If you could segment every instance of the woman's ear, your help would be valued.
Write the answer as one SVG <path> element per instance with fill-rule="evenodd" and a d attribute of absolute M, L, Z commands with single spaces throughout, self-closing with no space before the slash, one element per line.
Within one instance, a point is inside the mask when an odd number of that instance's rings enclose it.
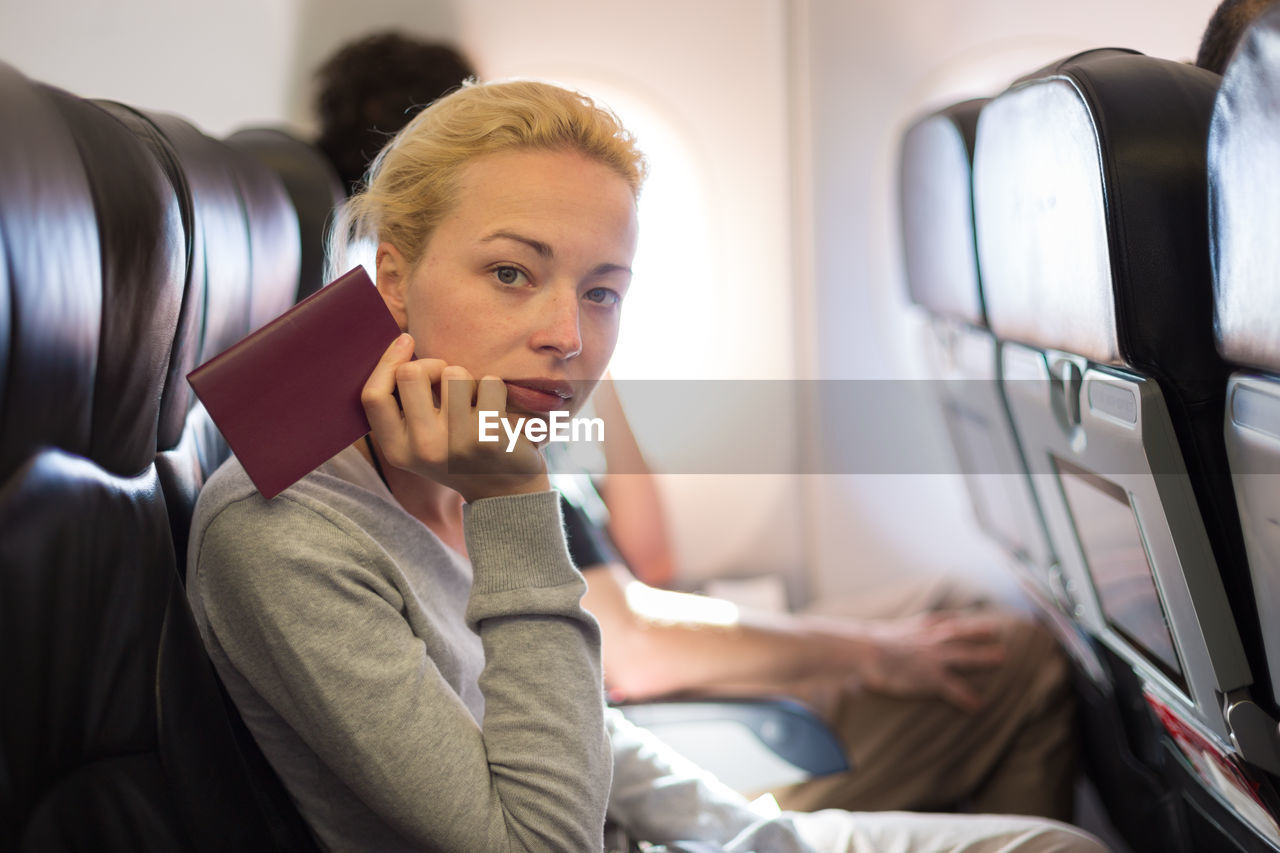
<path fill-rule="evenodd" d="M 399 250 L 389 242 L 383 242 L 378 246 L 376 254 L 376 287 L 390 311 L 402 330 L 407 331 L 407 319 L 406 298 L 410 275 L 410 270 Z"/>

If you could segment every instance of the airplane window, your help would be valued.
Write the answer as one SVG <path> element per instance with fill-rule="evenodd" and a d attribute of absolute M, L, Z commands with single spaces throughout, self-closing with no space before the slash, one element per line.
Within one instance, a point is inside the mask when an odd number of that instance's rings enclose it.
<path fill-rule="evenodd" d="M 724 305 L 717 310 L 717 293 L 724 285 L 713 278 L 711 215 L 704 169 L 682 134 L 667 118 L 638 98 L 595 82 L 578 86 L 612 108 L 640 141 L 649 164 L 649 174 L 639 201 L 640 239 L 633 264 L 634 280 L 624 304 L 624 321 L 610 369 L 615 379 L 688 378 L 691 365 L 714 363 L 721 345 L 714 328 L 708 328 L 708 319 L 724 315 Z"/>
<path fill-rule="evenodd" d="M 1110 626 L 1186 694 L 1187 687 L 1146 548 L 1131 501 L 1120 486 L 1052 455 L 1069 509 L 1101 607 Z"/>

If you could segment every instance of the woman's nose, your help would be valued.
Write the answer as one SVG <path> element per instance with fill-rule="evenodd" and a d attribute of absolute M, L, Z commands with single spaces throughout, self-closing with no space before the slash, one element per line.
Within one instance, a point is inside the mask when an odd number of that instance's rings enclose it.
<path fill-rule="evenodd" d="M 579 355 L 582 350 L 582 340 L 580 327 L 579 304 L 576 288 L 555 288 L 546 292 L 546 298 L 534 337 L 533 342 L 538 349 L 552 351 L 561 358 L 568 359 Z"/>

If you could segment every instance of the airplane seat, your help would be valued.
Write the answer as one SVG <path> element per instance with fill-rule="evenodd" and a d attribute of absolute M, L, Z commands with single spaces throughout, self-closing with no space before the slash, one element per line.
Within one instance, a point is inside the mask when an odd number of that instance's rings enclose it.
<path fill-rule="evenodd" d="M 249 156 L 205 134 L 181 117 L 130 111 L 131 127 L 179 173 L 189 225 L 185 249 L 192 262 L 186 284 L 190 311 L 195 320 L 190 333 L 181 337 L 170 353 L 161 417 L 167 427 L 156 446 L 156 460 L 165 494 L 180 580 L 185 581 L 186 553 L 192 515 L 203 482 L 231 455 L 229 446 L 188 384 L 186 374 L 289 308 L 298 289 L 301 245 L 298 218 L 287 193 L 276 175 Z M 276 774 L 269 764 L 215 675 L 216 700 L 236 745 L 231 749 L 248 771 L 240 783 L 268 822 L 271 841 L 278 849 L 313 850 L 317 846 Z M 192 625 L 193 650 L 207 665 L 201 640 Z M 190 621 L 184 598 L 183 618 Z M 174 749 L 184 743 L 175 738 Z"/>
<path fill-rule="evenodd" d="M 230 454 L 230 449 L 185 380 L 190 371 L 289 308 L 298 289 L 301 250 L 297 216 L 278 177 L 253 158 L 206 134 L 179 116 L 133 112 L 130 123 L 180 171 L 190 223 L 187 248 L 190 264 L 186 310 L 199 319 L 181 333 L 172 353 L 166 383 L 157 461 L 170 511 L 176 551 L 184 559 L 191 517 L 200 489 L 208 477 Z"/>
<path fill-rule="evenodd" d="M 311 837 L 293 834 L 288 815 L 265 809 L 254 795 L 265 785 L 243 763 L 181 586 L 157 455 L 170 354 L 182 328 L 201 328 L 203 307 L 188 305 L 188 217 L 178 172 L 122 119 L 130 114 L 35 83 L 0 63 L 0 100 L 12 124 L 0 140 L 0 336 L 0 395 L 0 643 L 7 696 L 0 724 L 0 848 L 19 850 L 100 849 L 160 850 L 307 849 Z"/>
<path fill-rule="evenodd" d="M 176 555 L 185 553 L 190 514 L 201 485 L 228 453 L 227 446 L 186 381 L 186 374 L 201 362 L 205 332 L 206 288 L 203 218 L 190 180 L 178 152 L 166 132 L 152 115 L 120 103 L 100 101 L 99 105 L 127 127 L 161 165 L 177 193 L 183 226 L 183 254 L 186 264 L 181 303 L 162 389 L 154 454 L 162 486 L 167 499 Z M 181 128 L 181 120 L 174 119 L 175 126 Z"/>
<path fill-rule="evenodd" d="M 70 132 L 48 99 L 16 70 L 0 64 L 0 98 L 7 116 L 25 132 L 0 135 L 0 272 L 5 290 L 0 309 L 3 333 L 0 426 L 0 566 L 2 570 L 0 633 L 6 695 L 24 699 L 4 704 L 0 784 L 0 847 L 16 849 L 33 814 L 89 748 L 107 768 L 115 756 L 138 752 L 134 727 L 128 713 L 115 713 L 110 694 L 83 669 L 75 637 L 67 637 L 67 649 L 45 628 L 64 574 L 82 597 L 96 599 L 106 584 L 90 585 L 73 573 L 96 562 L 65 561 L 46 535 L 60 516 L 64 535 L 75 531 L 75 520 L 61 516 L 59 504 L 84 479 L 58 463 L 88 456 L 91 442 L 102 291 L 98 239 L 91 187 Z M 102 723 L 85 733 L 77 724 L 82 707 L 93 708 Z M 63 673 L 74 666 L 82 676 L 59 685 Z M 86 535 L 96 533 L 93 515 L 83 519 Z M 92 637 L 89 624 L 71 623 Z M 125 669 L 117 677 L 126 684 L 132 674 Z"/>
<path fill-rule="evenodd" d="M 295 300 L 299 302 L 325 285 L 325 235 L 333 211 L 345 198 L 340 180 L 332 165 L 319 149 L 285 129 L 274 127 L 252 127 L 239 130 L 225 139 L 226 143 L 250 155 L 279 176 L 297 214 L 300 234 L 301 266 Z"/>
<path fill-rule="evenodd" d="M 249 246 L 249 256 L 251 273 L 249 331 L 254 331 L 277 317 L 295 304 L 300 281 L 301 259 L 301 237 L 298 214 L 282 181 L 276 173 L 249 154 L 223 142 L 224 155 L 232 168 L 242 200 Z"/>
<path fill-rule="evenodd" d="M 1123 50 L 1105 48 L 1072 56 L 1018 80 L 983 109 L 978 125 L 974 172 L 975 222 L 988 320 L 1002 347 L 1003 386 L 1065 583 L 1061 604 L 1098 651 L 1107 671 L 1093 686 L 1124 724 L 1126 756 L 1100 755 L 1090 743 L 1093 766 L 1130 771 L 1119 779 L 1093 774 L 1114 822 L 1135 849 L 1187 849 L 1188 839 L 1213 839 L 1220 849 L 1268 850 L 1278 841 L 1263 771 L 1276 772 L 1274 746 L 1252 721 L 1229 720 L 1229 707 L 1256 699 L 1270 703 L 1257 643 L 1260 631 L 1247 586 L 1241 586 L 1242 542 L 1230 490 L 1221 422 L 1227 367 L 1213 346 L 1206 187 L 1206 140 L 1219 78 L 1208 71 Z"/>
<path fill-rule="evenodd" d="M 916 118 L 901 136 L 899 159 L 899 213 L 908 298 L 926 315 L 923 344 L 933 372 L 931 377 L 978 527 L 1003 549 L 1021 587 L 1071 659 L 1086 740 L 1102 755 L 1123 757 L 1124 723 L 1094 685 L 1105 680 L 1104 666 L 1090 643 L 1064 611 L 1071 591 L 1052 549 L 1002 384 L 1002 342 L 990 329 L 978 260 L 973 207 L 973 165 L 979 117 L 989 97 L 959 102 Z M 1122 761 L 1105 773 L 1113 780 L 1136 772 Z"/>
<path fill-rule="evenodd" d="M 1054 594 L 1058 585 L 1056 565 L 1000 384 L 999 344 L 988 323 L 974 233 L 972 171 L 978 117 L 990 98 L 963 101 L 916 118 L 902 135 L 899 157 L 899 206 L 905 277 L 909 297 L 927 316 L 924 345 L 930 358 L 943 415 L 979 527 L 1009 554 L 1030 594 L 1043 604 Z"/>
<path fill-rule="evenodd" d="M 1280 187 L 1280 111 L 1273 95 L 1280 83 L 1280 10 L 1272 9 L 1259 16 L 1244 36 L 1224 76 L 1215 105 L 1208 140 L 1208 183 L 1211 254 L 1214 288 L 1214 324 L 1218 349 L 1234 369 L 1226 385 L 1226 409 L 1222 420 L 1236 504 L 1239 510 L 1250 583 L 1258 619 L 1266 626 L 1261 639 L 1269 675 L 1270 697 L 1280 697 L 1280 632 L 1265 623 L 1280 602 L 1280 528 L 1276 508 L 1280 501 L 1280 399 L 1280 289 L 1276 282 L 1280 253 L 1276 238 L 1280 215 L 1275 195 Z M 1274 706 L 1263 708 L 1237 703 L 1232 710 L 1250 716 L 1273 739 L 1277 735 Z"/>
<path fill-rule="evenodd" d="M 57 446 L 82 456 L 89 453 L 101 298 L 98 238 L 89 186 L 69 132 L 49 103 L 15 70 L 0 63 L 0 91 L 12 123 L 25 121 L 26 133 L 0 137 L 0 222 L 5 238 L 0 244 L 0 274 L 7 290 L 0 304 L 0 325 L 7 345 L 0 348 L 0 391 L 6 404 L 0 410 L 0 478 L 7 480 L 43 446 Z M 29 334 L 27 330 L 52 330 L 56 335 Z"/>

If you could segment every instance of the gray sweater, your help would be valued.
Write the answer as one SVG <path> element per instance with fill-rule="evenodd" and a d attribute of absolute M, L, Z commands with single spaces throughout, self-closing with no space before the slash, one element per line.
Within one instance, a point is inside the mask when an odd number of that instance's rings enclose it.
<path fill-rule="evenodd" d="M 260 497 L 234 458 L 216 472 L 201 493 L 193 522 L 188 565 L 188 593 L 207 648 L 238 709 L 324 847 L 334 850 L 574 851 L 599 849 L 611 777 L 609 742 L 605 734 L 598 626 L 579 604 L 585 584 L 567 556 L 554 492 L 481 500 L 464 508 L 469 563 L 401 509 L 357 450 L 349 448 L 270 502 Z"/>

